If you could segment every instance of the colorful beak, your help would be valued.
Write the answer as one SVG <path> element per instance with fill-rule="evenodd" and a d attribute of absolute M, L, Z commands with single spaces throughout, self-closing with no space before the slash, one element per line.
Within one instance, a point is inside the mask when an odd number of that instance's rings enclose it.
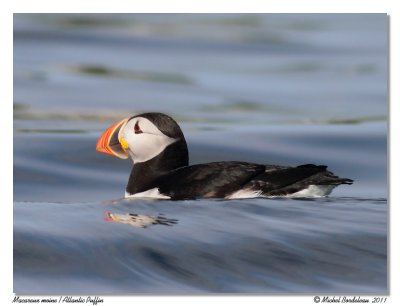
<path fill-rule="evenodd" d="M 116 156 L 122 159 L 128 159 L 129 155 L 125 148 L 126 148 L 126 140 L 122 139 L 123 146 L 121 144 L 121 140 L 119 135 L 125 126 L 129 119 L 130 118 L 126 118 L 108 127 L 104 132 L 97 141 L 96 150 L 100 152 Z"/>

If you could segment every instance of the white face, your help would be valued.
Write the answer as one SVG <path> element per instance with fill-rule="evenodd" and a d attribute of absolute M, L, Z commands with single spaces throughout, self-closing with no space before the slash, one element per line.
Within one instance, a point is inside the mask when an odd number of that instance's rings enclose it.
<path fill-rule="evenodd" d="M 127 123 L 121 130 L 119 134 L 119 140 L 124 139 L 128 146 L 127 150 L 132 159 L 135 163 L 140 162 L 144 162 L 153 158 L 162 152 L 169 145 L 178 140 L 169 137 L 162 133 L 152 122 L 145 118 L 141 117 L 136 117 L 127 122 Z"/>

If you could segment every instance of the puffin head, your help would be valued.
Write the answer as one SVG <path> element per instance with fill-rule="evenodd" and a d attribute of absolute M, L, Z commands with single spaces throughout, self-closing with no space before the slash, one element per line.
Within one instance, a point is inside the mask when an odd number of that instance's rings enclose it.
<path fill-rule="evenodd" d="M 157 156 L 164 151 L 168 147 L 173 144 L 181 144 L 181 147 L 187 152 L 186 142 L 183 134 L 178 124 L 170 116 L 160 113 L 144 113 L 130 118 L 126 118 L 119 121 L 107 128 L 97 141 L 96 150 L 100 152 L 112 155 L 124 159 L 131 157 L 134 163 L 138 163 L 145 162 Z"/>

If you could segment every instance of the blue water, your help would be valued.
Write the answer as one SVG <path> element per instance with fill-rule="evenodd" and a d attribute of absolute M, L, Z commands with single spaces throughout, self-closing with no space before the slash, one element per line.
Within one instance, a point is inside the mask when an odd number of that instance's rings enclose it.
<path fill-rule="evenodd" d="M 382 14 L 347 14 L 203 15 L 199 14 L 181 15 L 41 15 L 15 14 L 14 23 L 14 292 L 21 294 L 249 293 L 312 294 L 384 294 L 388 293 L 387 254 L 387 16 Z M 266 199 L 177 201 L 142 199 L 128 200 L 122 199 L 132 163 L 95 152 L 95 144 L 102 131 L 114 121 L 145 111 L 158 111 L 170 114 L 180 123 L 188 142 L 191 164 L 224 160 L 239 160 L 270 164 L 295 165 L 306 163 L 326 164 L 335 174 L 356 180 L 352 186 L 339 186 L 327 199 Z"/>

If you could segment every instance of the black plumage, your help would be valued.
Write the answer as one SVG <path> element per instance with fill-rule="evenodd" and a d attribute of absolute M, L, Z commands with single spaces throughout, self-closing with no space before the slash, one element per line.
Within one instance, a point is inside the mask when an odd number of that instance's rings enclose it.
<path fill-rule="evenodd" d="M 227 162 L 218 162 L 188 166 L 183 167 L 167 173 L 153 173 L 153 178 L 143 185 L 137 180 L 135 186 L 136 192 L 142 192 L 149 189 L 158 188 L 160 193 L 175 199 L 192 199 L 201 197 L 210 198 L 223 198 L 228 197 L 235 192 L 240 190 L 257 191 L 261 191 L 261 196 L 286 196 L 304 189 L 311 185 L 330 185 L 351 184 L 352 180 L 338 177 L 326 170 L 326 166 L 318 166 L 310 164 L 296 167 L 268 166 L 250 163 L 233 161 Z M 128 183 L 128 193 L 130 191 Z M 146 175 L 149 176 L 148 170 Z"/>

